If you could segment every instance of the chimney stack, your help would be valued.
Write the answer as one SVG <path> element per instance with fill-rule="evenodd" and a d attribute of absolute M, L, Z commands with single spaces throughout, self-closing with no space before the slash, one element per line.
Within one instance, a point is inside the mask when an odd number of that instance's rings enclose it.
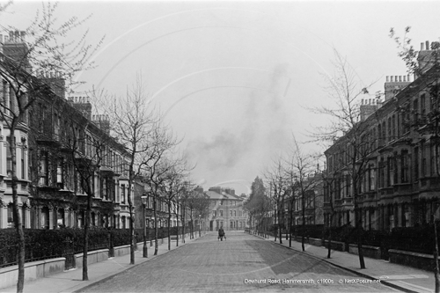
<path fill-rule="evenodd" d="M 48 85 L 55 94 L 63 99 L 65 99 L 65 81 L 60 72 L 53 72 L 53 71 L 46 73 L 42 71 L 42 72 L 39 73 L 40 77 L 41 80 Z"/>
<path fill-rule="evenodd" d="M 109 116 L 107 115 L 102 114 L 92 115 L 92 121 L 102 130 L 107 134 L 110 135 L 110 125 Z"/>
<path fill-rule="evenodd" d="M 91 116 L 92 110 L 92 106 L 90 102 L 88 97 L 69 97 L 69 101 L 73 101 L 73 107 L 82 113 L 84 117 L 85 117 L 89 120 L 92 121 L 92 114 Z"/>
<path fill-rule="evenodd" d="M 9 39 L 6 35 L 4 38 L 4 42 L 2 46 L 3 54 L 13 60 L 23 65 L 23 69 L 28 70 L 26 71 L 31 72 L 31 68 L 30 63 L 27 57 L 29 50 L 25 41 L 25 32 L 15 31 L 9 31 Z"/>
<path fill-rule="evenodd" d="M 409 75 L 405 76 L 392 76 L 386 77 L 386 81 L 384 85 L 385 101 L 387 101 L 396 95 L 396 93 L 411 83 Z"/>

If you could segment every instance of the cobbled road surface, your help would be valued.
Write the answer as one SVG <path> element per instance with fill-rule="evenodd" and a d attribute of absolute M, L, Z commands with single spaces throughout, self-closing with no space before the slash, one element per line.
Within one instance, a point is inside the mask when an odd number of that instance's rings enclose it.
<path fill-rule="evenodd" d="M 82 292 L 282 292 L 398 292 L 393 289 L 379 283 L 372 283 L 368 280 L 300 252 L 285 248 L 266 240 L 258 238 L 242 232 L 227 232 L 227 241 L 218 241 L 215 233 L 211 232 L 205 236 L 185 245 L 130 269 L 93 286 L 86 288 Z"/>

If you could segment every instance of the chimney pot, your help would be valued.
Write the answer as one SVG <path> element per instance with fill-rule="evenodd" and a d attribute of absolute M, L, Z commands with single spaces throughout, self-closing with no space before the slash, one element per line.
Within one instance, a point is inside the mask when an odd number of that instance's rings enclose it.
<path fill-rule="evenodd" d="M 386 82 L 390 81 L 389 80 L 389 77 L 387 75 L 386 77 Z"/>
<path fill-rule="evenodd" d="M 422 42 L 420 47 L 421 49 L 419 50 L 424 51 L 424 43 Z"/>
<path fill-rule="evenodd" d="M 429 41 L 426 41 L 426 50 L 429 50 Z"/>

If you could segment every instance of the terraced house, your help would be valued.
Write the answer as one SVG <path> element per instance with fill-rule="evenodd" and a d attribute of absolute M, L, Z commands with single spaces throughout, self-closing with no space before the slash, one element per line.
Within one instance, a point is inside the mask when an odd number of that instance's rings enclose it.
<path fill-rule="evenodd" d="M 355 213 L 359 216 L 365 229 L 389 230 L 395 227 L 410 227 L 432 222 L 432 215 L 437 213 L 440 187 L 439 152 L 439 110 L 440 68 L 435 61 L 434 50 L 438 50 L 439 44 L 426 42 L 426 48 L 422 44 L 418 59 L 422 71 L 412 82 L 408 76 L 388 76 L 385 85 L 385 101 L 364 100 L 360 108 L 361 120 L 356 130 L 361 132 L 359 137 L 362 143 L 357 144 L 358 149 L 353 149 L 352 136 L 350 132 L 336 141 L 325 153 L 327 163 L 324 205 L 326 224 L 330 224 L 331 215 L 334 214 L 332 226 L 354 225 Z M 356 168 L 365 168 L 360 174 L 358 185 L 353 182 L 352 170 L 353 162 L 350 158 L 354 152 L 367 154 L 362 162 L 358 156 L 355 161 Z"/>
<path fill-rule="evenodd" d="M 209 198 L 210 204 L 209 206 L 210 214 L 208 218 L 209 228 L 210 231 L 215 231 L 222 227 L 226 230 L 244 230 L 247 223 L 247 211 L 243 207 L 244 198 L 239 196 L 235 195 L 235 190 L 228 188 L 212 187 L 204 194 Z"/>
<path fill-rule="evenodd" d="M 31 69 L 26 74 L 32 82 L 41 84 L 37 93 L 27 92 L 29 98 L 35 100 L 27 110 L 15 133 L 17 166 L 19 207 L 24 228 L 55 229 L 61 227 L 83 227 L 87 201 L 86 189 L 93 194 L 91 202 L 91 226 L 102 227 L 112 226 L 118 228 L 128 227 L 129 212 L 128 205 L 128 196 L 133 196 L 133 192 L 128 189 L 127 163 L 128 155 L 123 146 L 110 136 L 108 119 L 102 115 L 92 115 L 92 106 L 87 97 L 65 97 L 64 79 L 56 72 L 42 76 L 30 76 Z M 0 125 L 0 228 L 13 227 L 11 177 L 11 156 L 7 147 L 11 134 L 4 119 Z M 19 54 L 26 51 L 26 45 L 23 41 L 23 34 L 13 34 L 8 38 L 1 41 L 1 57 L 0 68 L 2 72 L 0 84 L 0 102 L 8 108 L 15 110 L 18 100 L 11 89 L 11 83 L 5 80 L 9 73 L 6 63 L 25 60 Z"/>

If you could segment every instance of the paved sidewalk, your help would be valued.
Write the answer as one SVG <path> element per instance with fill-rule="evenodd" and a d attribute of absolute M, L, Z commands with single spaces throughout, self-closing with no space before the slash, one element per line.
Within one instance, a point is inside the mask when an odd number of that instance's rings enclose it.
<path fill-rule="evenodd" d="M 327 260 L 327 248 L 305 244 L 305 253 L 312 256 L 354 273 L 365 278 L 372 279 L 379 279 L 384 284 L 397 289 L 407 292 L 416 292 L 421 293 L 434 292 L 435 286 L 435 281 L 433 272 L 418 269 L 406 266 L 395 264 L 385 260 L 374 259 L 365 257 L 365 263 L 366 269 L 359 269 L 359 259 L 358 255 L 332 250 L 331 258 Z M 291 249 L 302 251 L 302 247 L 301 242 L 293 241 Z M 277 239 L 277 244 L 282 245 L 289 248 L 289 240 L 282 238 L 282 244 L 279 244 L 279 239 Z M 275 238 L 271 236 L 265 240 L 274 242 Z M 261 236 L 253 235 L 261 238 Z"/>
<path fill-rule="evenodd" d="M 89 281 L 82 281 L 82 268 L 69 270 L 58 274 L 28 282 L 25 282 L 23 293 L 60 293 L 75 292 L 102 281 L 131 268 L 148 261 L 153 261 L 158 256 L 154 256 L 154 242 L 152 248 L 148 241 L 148 258 L 142 258 L 143 245 L 138 244 L 138 248 L 135 252 L 135 265 L 130 265 L 130 254 L 111 258 L 105 261 L 92 264 L 88 266 L 88 271 Z M 194 233 L 195 238 L 191 239 L 186 235 L 184 244 L 179 238 L 179 246 L 176 248 L 176 241 L 172 239 L 171 246 L 171 251 L 199 238 L 199 233 Z M 163 244 L 159 238 L 158 255 L 168 253 L 168 241 L 164 238 Z M 0 289 L 0 293 L 16 292 L 16 286 Z"/>

